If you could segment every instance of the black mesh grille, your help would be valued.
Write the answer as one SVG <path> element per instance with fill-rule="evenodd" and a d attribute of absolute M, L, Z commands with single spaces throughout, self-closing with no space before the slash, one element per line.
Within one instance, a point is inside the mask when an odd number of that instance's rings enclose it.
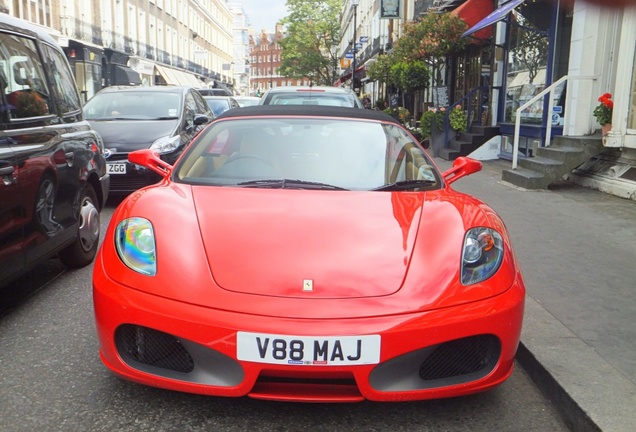
<path fill-rule="evenodd" d="M 110 191 L 123 191 L 130 192 L 152 184 L 161 178 L 157 175 L 120 175 L 114 174 L 110 176 Z"/>
<path fill-rule="evenodd" d="M 498 338 L 492 335 L 479 335 L 456 340 L 439 345 L 433 352 L 421 365 L 419 371 L 419 375 L 422 380 L 432 380 L 441 379 L 465 375 L 479 372 L 485 369 L 494 367 L 498 359 L 500 352 L 500 344 Z"/>
<path fill-rule="evenodd" d="M 169 334 L 141 326 L 129 325 L 122 325 L 117 330 L 115 334 L 115 339 L 117 348 L 122 358 L 128 363 L 132 361 L 152 366 L 186 373 L 192 371 L 194 367 L 194 361 L 190 355 L 177 338 Z"/>

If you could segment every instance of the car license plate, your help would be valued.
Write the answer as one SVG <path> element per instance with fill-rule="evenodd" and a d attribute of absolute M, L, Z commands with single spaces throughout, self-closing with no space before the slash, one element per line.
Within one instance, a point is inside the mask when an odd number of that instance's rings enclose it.
<path fill-rule="evenodd" d="M 375 364 L 379 363 L 381 339 L 380 335 L 314 337 L 266 334 L 245 332 L 237 332 L 237 358 L 240 360 L 272 364 L 303 365 L 324 365 L 329 366 Z"/>
<path fill-rule="evenodd" d="M 107 166 L 107 170 L 109 174 L 126 174 L 126 164 L 124 163 L 108 163 Z"/>

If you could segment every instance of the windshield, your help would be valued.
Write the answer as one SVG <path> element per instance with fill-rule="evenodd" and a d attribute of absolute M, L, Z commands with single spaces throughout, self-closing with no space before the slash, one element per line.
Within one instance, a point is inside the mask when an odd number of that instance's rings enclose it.
<path fill-rule="evenodd" d="M 98 93 L 85 104 L 84 109 L 84 115 L 87 120 L 144 120 L 167 119 L 174 119 L 178 118 L 181 111 L 181 95 L 177 93 L 138 91 L 122 91 L 120 92 L 108 92 Z"/>
<path fill-rule="evenodd" d="M 215 117 L 219 116 L 224 112 L 230 109 L 229 103 L 227 99 L 221 99 L 205 98 L 208 105 L 212 111 Z"/>
<path fill-rule="evenodd" d="M 328 106 L 351 107 L 357 107 L 354 96 L 347 94 L 335 94 L 324 92 L 317 92 L 299 92 L 275 94 L 271 94 L 265 104 L 274 105 L 321 105 Z"/>
<path fill-rule="evenodd" d="M 403 128 L 395 124 L 356 120 L 325 118 L 234 118 L 214 123 L 192 144 L 174 170 L 173 181 L 202 185 L 298 189 L 351 190 L 421 190 L 437 188 L 441 185 L 438 174 L 424 151 Z"/>

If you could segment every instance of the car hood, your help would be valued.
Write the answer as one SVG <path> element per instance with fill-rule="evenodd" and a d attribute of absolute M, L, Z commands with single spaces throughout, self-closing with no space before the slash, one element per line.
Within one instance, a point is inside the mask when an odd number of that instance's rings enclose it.
<path fill-rule="evenodd" d="M 113 150 L 117 153 L 127 153 L 137 150 L 149 148 L 156 140 L 162 137 L 172 135 L 177 127 L 178 120 L 174 120 L 136 121 L 110 121 L 93 120 L 89 121 L 91 127 L 100 134 L 104 142 L 105 148 Z"/>
<path fill-rule="evenodd" d="M 157 254 L 157 273 L 153 277 L 131 270 L 119 257 L 113 242 L 103 242 L 97 261 L 105 276 L 125 286 L 160 297 L 216 310 L 282 317 L 344 318 L 378 316 L 445 308 L 494 296 L 508 289 L 519 275 L 505 227 L 493 210 L 478 200 L 448 189 L 417 192 L 322 191 L 195 186 L 167 182 L 134 192 L 115 209 L 105 237 L 114 239 L 117 223 L 131 217 L 147 217 L 153 225 Z M 462 245 L 466 230 L 478 226 L 491 226 L 503 235 L 505 248 L 503 265 L 492 278 L 469 287 L 462 285 L 459 280 Z"/>
<path fill-rule="evenodd" d="M 424 194 L 363 193 L 327 191 L 243 189 L 237 192 L 236 188 L 197 188 L 193 195 L 204 247 L 212 274 L 217 284 L 225 290 L 250 294 L 292 297 L 311 294 L 312 298 L 330 298 L 384 296 L 395 292 L 400 289 L 411 258 L 418 228 Z"/>

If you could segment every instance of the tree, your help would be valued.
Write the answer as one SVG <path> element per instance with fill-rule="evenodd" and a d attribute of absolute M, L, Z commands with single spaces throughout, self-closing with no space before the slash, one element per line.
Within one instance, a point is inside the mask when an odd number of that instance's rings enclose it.
<path fill-rule="evenodd" d="M 399 66 L 399 73 L 398 77 L 399 87 L 408 92 L 422 90 L 428 87 L 430 79 L 430 69 L 423 60 L 414 60 L 412 61 L 404 61 L 397 63 Z"/>
<path fill-rule="evenodd" d="M 286 27 L 286 35 L 280 43 L 282 48 L 279 72 L 282 76 L 298 78 L 309 77 L 318 84 L 327 85 L 331 84 L 333 69 L 336 59 L 331 47 L 339 41 L 339 33 L 340 29 L 339 16 L 341 5 L 341 0 L 287 0 L 289 15 L 282 20 L 282 24 Z"/>
<path fill-rule="evenodd" d="M 462 19 L 451 13 L 428 13 L 419 21 L 410 22 L 403 24 L 403 35 L 395 44 L 396 57 L 406 60 L 420 60 L 426 63 L 432 69 L 434 82 L 442 81 L 442 71 L 447 57 L 465 50 L 466 41 L 461 36 L 467 28 L 467 24 Z"/>

